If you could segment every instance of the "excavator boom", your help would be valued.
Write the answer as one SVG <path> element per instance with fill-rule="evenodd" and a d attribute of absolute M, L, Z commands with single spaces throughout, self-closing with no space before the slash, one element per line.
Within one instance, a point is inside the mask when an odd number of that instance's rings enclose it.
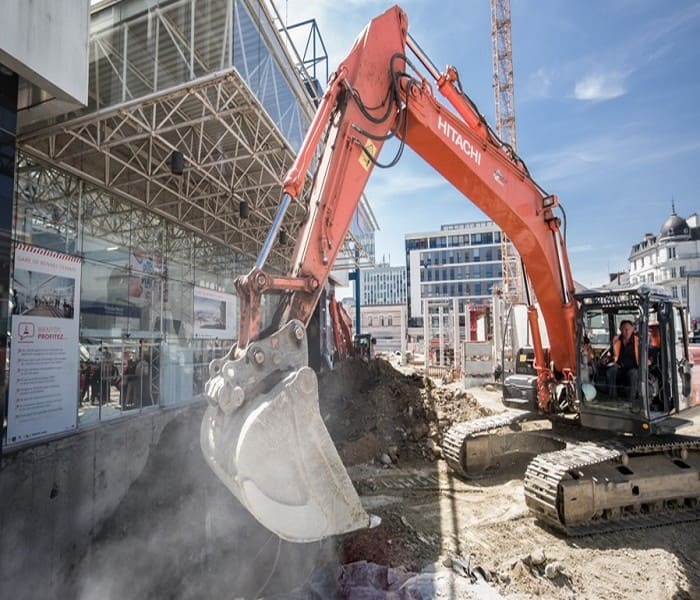
<path fill-rule="evenodd" d="M 461 89 L 456 69 L 449 67 L 444 74 L 439 73 L 408 34 L 408 20 L 397 5 L 371 21 L 333 75 L 294 164 L 284 182 L 281 205 L 254 269 L 236 282 L 241 304 L 239 343 L 224 358 L 212 362 L 206 391 L 210 404 L 202 424 L 201 444 L 208 463 L 248 510 L 279 536 L 295 541 L 308 541 L 371 525 L 373 519 L 365 513 L 318 413 L 316 376 L 306 365 L 306 328 L 350 226 L 352 217 L 386 140 L 395 137 L 417 153 L 503 229 L 522 257 L 549 332 L 550 349 L 542 348 L 536 307 L 530 306 L 529 320 L 533 330 L 540 408 L 548 412 L 556 383 L 571 383 L 576 365 L 576 306 L 568 260 L 556 216 L 557 198 L 544 193 L 529 175 L 523 162 L 496 136 Z M 264 271 L 265 260 L 281 226 L 288 204 L 303 201 L 309 213 L 298 234 L 287 276 L 276 276 Z M 273 321 L 262 333 L 261 297 L 272 291 L 283 295 Z M 406 53 L 410 49 L 433 81 L 421 74 Z M 436 100 L 434 86 L 450 102 L 451 110 Z M 311 187 L 304 195 L 304 183 L 316 160 Z"/>

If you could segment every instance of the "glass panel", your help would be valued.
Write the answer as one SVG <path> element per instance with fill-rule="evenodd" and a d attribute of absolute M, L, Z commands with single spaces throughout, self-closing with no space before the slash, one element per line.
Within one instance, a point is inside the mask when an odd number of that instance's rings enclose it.
<path fill-rule="evenodd" d="M 136 406 L 144 408 L 150 407 L 158 404 L 159 390 L 158 391 L 159 373 L 159 350 L 158 345 L 148 340 L 140 340 L 138 350 L 135 358 L 134 377 L 131 382 L 134 385 L 132 398 Z"/>
<path fill-rule="evenodd" d="M 127 99 L 142 97 L 154 91 L 154 82 L 153 82 L 156 52 L 155 35 L 155 29 L 153 25 L 154 15 L 149 15 L 149 18 L 138 20 L 127 25 L 127 50 L 126 95 Z"/>
<path fill-rule="evenodd" d="M 166 246 L 165 250 L 166 260 L 166 269 L 164 269 L 169 279 L 173 279 L 183 281 L 192 281 L 194 276 L 193 249 L 193 234 L 190 232 L 176 225 L 170 224 L 166 224 Z"/>
<path fill-rule="evenodd" d="M 77 179 L 63 174 L 57 171 L 24 162 L 18 171 L 17 204 L 15 219 L 15 238 L 21 242 L 69 254 L 75 254 L 78 242 L 78 220 L 80 188 Z"/>
<path fill-rule="evenodd" d="M 228 38 L 230 34 L 232 22 L 232 15 L 228 13 L 228 2 L 217 1 L 213 2 L 195 4 L 195 55 L 196 59 L 194 65 L 195 75 L 198 76 L 221 69 L 229 65 L 228 48 Z"/>
<path fill-rule="evenodd" d="M 237 259 L 236 253 L 229 249 L 198 238 L 195 242 L 195 283 L 200 286 L 229 293 L 235 293 L 234 281 L 236 276 L 242 274 L 247 270 L 241 261 Z"/>
<path fill-rule="evenodd" d="M 161 300 L 161 290 L 162 282 L 161 278 L 151 276 L 141 271 L 137 271 L 138 267 L 132 267 L 129 272 L 128 287 L 128 302 L 131 308 L 129 315 L 129 334 L 133 337 L 154 338 L 160 335 L 162 305 Z M 143 257 L 138 257 L 145 262 L 145 267 L 149 269 L 150 259 Z"/>
<path fill-rule="evenodd" d="M 209 371 L 208 366 L 212 360 L 223 357 L 229 350 L 234 340 L 202 339 L 195 339 L 192 344 L 193 352 L 193 392 L 195 396 L 204 393 L 204 386 L 209 377 Z"/>
<path fill-rule="evenodd" d="M 120 337 L 124 334 L 129 336 L 129 318 L 139 318 L 141 308 L 129 303 L 129 271 L 86 260 L 83 264 L 81 282 L 80 327 L 81 336 L 94 338 L 111 337 Z"/>
<path fill-rule="evenodd" d="M 193 300 L 194 294 L 192 284 L 174 280 L 168 280 L 164 293 L 163 312 L 162 323 L 158 323 L 156 327 L 164 338 L 169 340 L 173 338 L 178 339 L 182 342 L 189 342 L 193 337 Z"/>
<path fill-rule="evenodd" d="M 123 43 L 124 39 L 123 28 L 120 27 L 91 38 L 94 46 L 94 52 L 91 56 L 93 62 L 94 81 L 91 85 L 91 91 L 95 93 L 97 106 L 101 108 L 121 102 L 125 91 L 123 83 L 123 60 L 124 52 Z"/>
<path fill-rule="evenodd" d="M 294 149 L 299 149 L 307 124 L 306 120 L 301 114 L 293 92 L 287 80 L 282 74 L 279 66 L 262 37 L 255 23 L 261 19 L 252 19 L 243 3 L 236 2 L 234 44 L 234 64 L 267 112 Z"/>
<path fill-rule="evenodd" d="M 189 5 L 174 5 L 163 12 L 163 20 L 158 19 L 158 79 L 156 83 L 157 89 L 166 89 L 188 80 L 190 75 L 189 63 L 190 53 L 187 47 L 189 36 Z"/>
<path fill-rule="evenodd" d="M 120 399 L 121 407 L 123 412 L 133 411 L 139 409 L 141 405 L 140 388 L 136 373 L 136 368 L 138 363 L 139 347 L 138 342 L 124 342 L 119 363 L 119 379 L 118 386 L 120 393 Z"/>
<path fill-rule="evenodd" d="M 103 191 L 95 188 L 86 187 L 82 196 L 82 217 L 83 237 L 81 250 L 85 259 L 95 262 L 99 262 L 124 268 L 128 263 L 131 232 L 131 208 L 123 202 L 110 196 Z"/>
<path fill-rule="evenodd" d="M 80 401 L 78 413 L 79 425 L 83 426 L 102 420 L 108 420 L 120 416 L 122 411 L 120 389 L 121 383 L 119 366 L 122 359 L 122 348 L 121 341 L 107 340 L 83 340 L 80 349 Z"/>
<path fill-rule="evenodd" d="M 160 355 L 160 396 L 162 405 L 172 405 L 191 401 L 193 396 L 194 352 L 188 343 L 177 337 L 169 337 L 162 345 Z"/>

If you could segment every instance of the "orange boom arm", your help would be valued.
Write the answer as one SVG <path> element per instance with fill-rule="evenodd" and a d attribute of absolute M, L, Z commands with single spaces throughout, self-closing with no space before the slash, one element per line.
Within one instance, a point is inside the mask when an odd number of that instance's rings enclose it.
<path fill-rule="evenodd" d="M 410 147 L 505 231 L 522 258 L 547 328 L 551 347 L 546 351 L 542 346 L 536 307 L 529 308 L 540 387 L 540 406 L 546 411 L 552 382 L 572 379 L 575 368 L 575 330 L 576 306 L 573 297 L 573 282 L 559 220 L 552 211 L 559 205 L 556 197 L 546 195 L 529 175 L 522 161 L 494 135 L 469 99 L 461 91 L 456 71 L 452 67 L 441 75 L 407 34 L 407 17 L 397 5 L 370 22 L 332 78 L 296 160 L 284 182 L 283 206 L 301 195 L 306 174 L 320 149 L 320 157 L 307 201 L 310 212 L 298 236 L 289 277 L 273 278 L 262 271 L 266 250 L 253 271 L 238 282 L 242 305 L 240 348 L 258 336 L 260 294 L 273 290 L 290 292 L 286 307 L 278 313 L 276 326 L 295 318 L 307 324 L 350 226 L 351 220 L 386 139 L 394 135 Z M 412 49 L 454 111 L 448 109 L 435 98 L 432 84 L 415 69 L 406 56 L 406 48 Z M 278 230 L 273 227 L 267 240 L 272 243 Z"/>

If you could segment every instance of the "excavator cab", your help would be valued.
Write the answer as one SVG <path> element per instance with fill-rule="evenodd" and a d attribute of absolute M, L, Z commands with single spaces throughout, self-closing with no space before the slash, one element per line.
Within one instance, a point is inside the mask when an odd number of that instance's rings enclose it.
<path fill-rule="evenodd" d="M 582 424 L 593 428 L 640 434 L 661 433 L 668 428 L 667 421 L 672 414 L 690 404 L 690 376 L 687 335 L 682 307 L 663 288 L 644 285 L 637 288 L 609 291 L 592 291 L 576 295 L 581 307 L 578 323 L 579 354 L 578 358 L 577 379 Z"/>

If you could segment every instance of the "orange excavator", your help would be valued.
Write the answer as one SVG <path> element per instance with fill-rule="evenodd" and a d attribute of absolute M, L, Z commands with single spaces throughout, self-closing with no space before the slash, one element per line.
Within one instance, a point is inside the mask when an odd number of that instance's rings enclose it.
<path fill-rule="evenodd" d="M 464 476 L 495 466 L 512 451 L 534 454 L 524 477 L 526 503 L 539 519 L 572 535 L 700 518 L 700 439 L 675 434 L 676 427 L 688 422 L 677 413 L 700 402 L 700 386 L 688 355 L 688 336 L 683 308 L 661 288 L 650 286 L 575 294 L 562 226 L 566 218 L 556 196 L 547 194 L 532 178 L 520 157 L 497 137 L 464 91 L 454 66 L 440 73 L 409 34 L 406 15 L 397 5 L 370 21 L 332 77 L 294 164 L 284 181 L 279 209 L 254 267 L 236 283 L 241 305 L 239 340 L 226 356 L 211 363 L 206 392 L 209 402 L 201 429 L 201 445 L 208 464 L 244 506 L 266 527 L 288 541 L 310 541 L 375 525 L 379 520 L 365 512 L 319 414 L 317 376 L 308 365 L 306 329 L 344 240 L 360 197 L 374 168 L 394 165 L 406 144 L 506 232 L 522 259 L 527 276 L 528 320 L 531 333 L 531 369 L 522 396 L 510 395 L 505 413 L 452 426 L 442 443 L 448 465 Z M 308 208 L 286 276 L 266 272 L 264 264 L 291 202 L 302 202 Z M 616 335 L 624 320 L 634 324 L 636 345 L 634 372 L 617 368 Z M 261 298 L 271 292 L 282 296 L 271 323 L 262 323 Z M 378 162 L 381 149 L 389 138 L 399 139 L 397 155 L 385 164 Z M 649 352 L 647 326 L 658 321 L 661 352 Z M 526 422 L 545 418 L 552 426 L 527 431 Z M 592 354 L 581 350 L 593 335 L 600 348 Z M 435 89 L 448 101 L 449 108 L 437 99 Z"/>
<path fill-rule="evenodd" d="M 334 294 L 330 294 L 328 298 L 328 304 L 331 326 L 335 348 L 339 360 L 344 360 L 355 356 L 355 346 L 353 341 L 352 328 L 352 322 L 347 312 L 344 308 L 341 302 L 336 299 Z"/>

